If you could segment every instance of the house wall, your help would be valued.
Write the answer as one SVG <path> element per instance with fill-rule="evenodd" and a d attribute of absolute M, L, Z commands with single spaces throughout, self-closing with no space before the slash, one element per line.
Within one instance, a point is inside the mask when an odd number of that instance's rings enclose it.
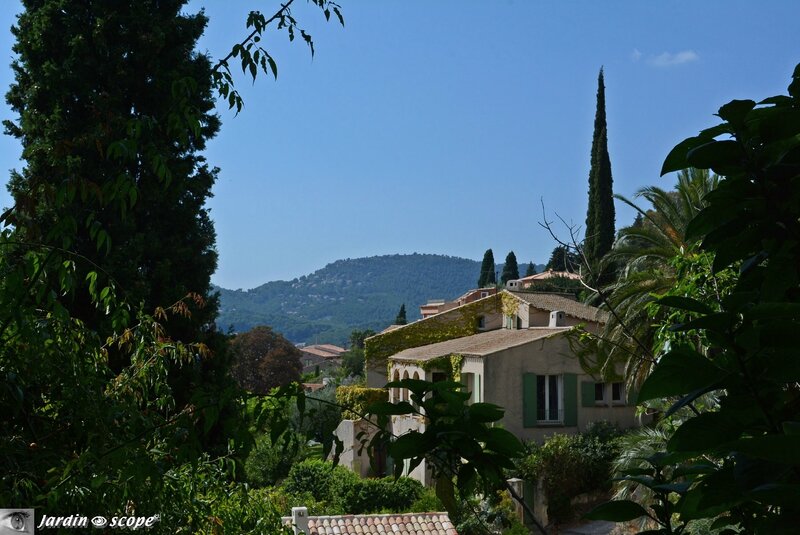
<path fill-rule="evenodd" d="M 424 330 L 435 331 L 437 325 L 448 326 L 449 330 L 470 321 L 469 328 L 474 328 L 473 320 L 477 316 L 482 315 L 484 319 L 484 327 L 479 331 L 492 330 L 502 327 L 502 318 L 500 297 L 491 296 L 466 305 L 471 308 L 467 310 L 461 307 L 456 308 L 417 322 L 411 323 L 398 329 L 366 339 L 368 354 L 370 346 L 390 337 L 393 341 L 391 352 L 382 357 L 374 358 L 368 357 L 366 368 L 367 374 L 366 378 L 368 387 L 383 387 L 387 381 L 387 360 L 390 355 L 398 353 L 406 348 L 429 344 L 442 339 L 419 343 L 420 337 L 413 334 L 418 334 Z"/>
<path fill-rule="evenodd" d="M 339 423 L 334 433 L 343 443 L 343 450 L 340 454 L 339 460 L 339 464 L 349 469 L 362 477 L 367 477 L 372 475 L 371 464 L 367 448 L 364 448 L 360 453 L 362 441 L 367 441 L 371 440 L 377 429 L 374 425 L 362 419 L 357 420 L 344 420 Z M 333 459 L 333 450 L 329 456 L 329 460 Z"/>
<path fill-rule="evenodd" d="M 592 377 L 584 373 L 577 358 L 573 357 L 566 339 L 562 334 L 549 338 L 496 353 L 485 358 L 485 382 L 483 386 L 486 402 L 497 404 L 505 408 L 505 414 L 502 423 L 505 428 L 523 440 L 535 440 L 539 442 L 554 434 L 572 434 L 585 430 L 590 421 L 607 420 L 624 429 L 639 425 L 634 413 L 635 406 L 602 406 L 582 407 L 581 396 L 581 382 L 595 382 Z M 524 427 L 523 422 L 523 376 L 526 372 L 541 375 L 561 375 L 565 373 L 577 374 L 577 426 L 568 427 L 561 425 L 544 424 L 536 427 Z"/>

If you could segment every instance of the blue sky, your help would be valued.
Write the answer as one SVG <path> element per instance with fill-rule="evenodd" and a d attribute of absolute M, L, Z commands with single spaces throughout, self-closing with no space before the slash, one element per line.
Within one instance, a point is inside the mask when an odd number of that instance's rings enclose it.
<path fill-rule="evenodd" d="M 511 249 L 520 261 L 545 262 L 555 244 L 540 226 L 542 200 L 548 212 L 583 225 L 598 69 L 605 68 L 609 145 L 615 192 L 630 196 L 645 185 L 672 186 L 674 178 L 657 176 L 664 156 L 678 141 L 716 123 L 713 112 L 733 98 L 761 98 L 785 92 L 794 65 L 800 61 L 800 44 L 796 29 L 800 6 L 795 0 L 777 1 L 548 2 L 528 0 L 341 0 L 346 26 L 325 22 L 321 14 L 299 0 L 295 15 L 314 37 L 317 52 L 313 61 L 301 41 L 289 44 L 285 34 L 270 33 L 264 43 L 278 62 L 279 80 L 238 78 L 246 106 L 237 118 L 221 105 L 222 129 L 207 151 L 208 160 L 222 169 L 210 205 L 218 236 L 219 268 L 212 281 L 229 288 L 249 288 L 270 280 L 298 278 L 340 258 L 411 252 L 439 253 L 478 259 L 491 247 L 499 263 Z M 251 8 L 273 11 L 278 2 L 231 0 L 191 2 L 189 10 L 204 6 L 211 22 L 199 46 L 216 59 L 245 34 L 244 19 Z M 0 15 L 0 48 L 3 52 L 0 87 L 10 84 L 12 3 Z M 4 135 L 0 142 L 0 169 L 20 168 L 18 143 Z M 630 223 L 634 214 L 617 202 L 617 227 Z M 3 190 L 0 205 L 8 206 L 11 200 Z M 0 119 L 13 114 L 2 104 Z"/>

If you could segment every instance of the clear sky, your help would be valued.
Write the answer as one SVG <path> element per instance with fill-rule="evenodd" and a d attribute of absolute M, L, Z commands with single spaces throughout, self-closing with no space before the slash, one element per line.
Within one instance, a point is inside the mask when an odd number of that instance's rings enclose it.
<path fill-rule="evenodd" d="M 314 37 L 317 52 L 313 61 L 302 41 L 289 44 L 285 34 L 271 33 L 265 43 L 278 62 L 279 80 L 238 78 L 247 105 L 238 118 L 221 106 L 223 129 L 207 150 L 208 160 L 222 169 L 210 204 L 218 235 L 219 267 L 212 281 L 228 288 L 249 288 L 271 280 L 299 277 L 338 259 L 394 253 L 439 253 L 478 259 L 491 247 L 499 263 L 511 249 L 520 261 L 544 263 L 555 244 L 540 226 L 542 199 L 548 212 L 582 225 L 584 220 L 598 68 L 605 67 L 609 145 L 615 192 L 630 196 L 645 185 L 673 186 L 674 178 L 657 176 L 665 155 L 677 142 L 716 122 L 713 113 L 728 100 L 785 94 L 791 72 L 800 59 L 800 2 L 715 0 L 699 2 L 478 0 L 340 0 L 346 21 L 344 29 L 299 0 L 295 15 Z M 200 47 L 217 59 L 245 34 L 245 18 L 251 8 L 273 11 L 279 3 L 253 0 L 192 1 L 189 10 L 204 6 L 211 21 Z M 0 87 L 11 83 L 11 26 L 17 4 L 4 0 L 0 20 L 0 50 L 4 51 Z M 0 170 L 20 167 L 18 143 L 4 135 L 0 142 Z M 634 214 L 617 202 L 617 227 L 630 223 Z M 8 206 L 11 200 L 3 190 L 0 205 Z M 0 119 L 12 116 L 3 104 Z"/>

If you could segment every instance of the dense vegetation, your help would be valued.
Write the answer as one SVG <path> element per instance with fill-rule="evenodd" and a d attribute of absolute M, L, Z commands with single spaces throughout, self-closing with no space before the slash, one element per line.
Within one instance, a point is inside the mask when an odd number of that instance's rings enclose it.
<path fill-rule="evenodd" d="M 795 334 L 800 320 L 800 65 L 796 66 L 787 94 L 756 101 L 739 99 L 722 106 L 717 114 L 724 122 L 678 144 L 666 158 L 661 173 L 706 168 L 721 176 L 718 183 L 688 210 L 672 210 L 688 198 L 680 191 L 671 203 L 669 197 L 654 202 L 655 214 L 641 213 L 651 226 L 646 232 L 657 239 L 660 229 L 670 228 L 665 256 L 635 255 L 644 277 L 655 280 L 654 269 L 674 277 L 674 284 L 661 290 L 664 294 L 652 304 L 646 298 L 629 304 L 624 316 L 631 318 L 637 307 L 648 307 L 648 316 L 659 315 L 651 343 L 626 327 L 626 336 L 638 347 L 626 360 L 643 362 L 632 373 L 643 378 L 637 402 L 665 412 L 656 434 L 644 435 L 637 462 L 620 463 L 621 475 L 628 488 L 628 497 L 600 506 L 590 516 L 620 521 L 639 519 L 654 533 L 795 533 L 800 510 L 798 409 L 800 394 Z M 610 287 L 604 301 L 613 304 L 623 288 Z M 633 243 L 641 252 L 649 244 Z M 676 239 L 690 246 L 673 247 Z M 633 232 L 630 236 L 642 239 L 646 234 Z"/>

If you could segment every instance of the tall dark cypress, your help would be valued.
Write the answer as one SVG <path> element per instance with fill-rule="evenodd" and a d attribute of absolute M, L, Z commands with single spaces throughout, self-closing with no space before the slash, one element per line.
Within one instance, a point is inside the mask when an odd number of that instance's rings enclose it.
<path fill-rule="evenodd" d="M 501 277 L 501 282 L 504 286 L 509 280 L 514 280 L 519 279 L 519 272 L 518 263 L 515 255 L 513 251 L 510 251 L 507 255 Z"/>
<path fill-rule="evenodd" d="M 407 318 L 406 313 L 405 304 L 403 303 L 400 308 L 394 322 L 395 325 L 407 325 Z"/>
<path fill-rule="evenodd" d="M 598 78 L 597 103 L 591 157 L 591 165 L 589 177 L 589 199 L 586 222 L 586 229 L 584 249 L 589 264 L 594 264 L 602 258 L 610 249 L 613 243 L 615 232 L 615 213 L 613 201 L 613 180 L 611 170 L 610 158 L 608 153 L 605 102 L 604 73 L 601 67 Z"/>
<path fill-rule="evenodd" d="M 483 288 L 492 285 L 496 284 L 495 263 L 492 249 L 488 249 L 485 253 L 482 262 L 480 275 L 477 283 L 479 288 Z"/>
<path fill-rule="evenodd" d="M 11 220 L 21 240 L 71 248 L 76 254 L 80 279 L 90 270 L 97 271 L 103 285 L 105 274 L 112 276 L 120 293 L 135 309 L 142 302 L 146 312 L 170 305 L 193 291 L 208 301 L 206 308 L 194 310 L 191 318 L 170 317 L 167 333 L 173 338 L 196 342 L 215 318 L 218 307 L 209 281 L 218 264 L 213 224 L 205 204 L 218 173 L 202 156 L 206 143 L 218 131 L 220 122 L 215 112 L 209 58 L 194 49 L 206 25 L 205 14 L 185 14 L 185 0 L 133 0 L 113 2 L 69 2 L 28 0 L 14 30 L 16 59 L 12 65 L 15 76 L 6 100 L 19 119 L 5 122 L 6 131 L 22 142 L 25 167 L 19 172 L 13 172 L 9 187 L 16 204 Z M 70 302 L 63 302 L 71 313 L 105 336 L 110 332 L 109 319 L 90 302 L 87 295 L 79 294 Z M 181 117 L 193 115 L 197 124 L 182 124 Z M 65 184 L 71 188 L 71 194 L 54 194 Z M 109 236 L 99 248 L 96 236 Z"/>

